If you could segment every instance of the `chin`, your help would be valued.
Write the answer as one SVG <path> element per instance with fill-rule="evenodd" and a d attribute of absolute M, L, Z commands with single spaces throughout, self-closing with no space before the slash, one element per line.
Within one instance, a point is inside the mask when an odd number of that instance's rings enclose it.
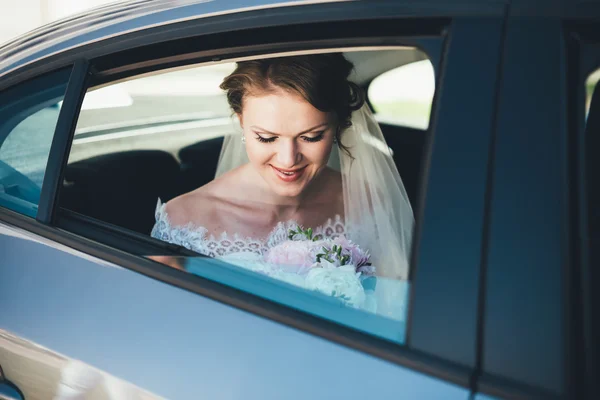
<path fill-rule="evenodd" d="M 281 180 L 272 170 L 269 166 L 262 178 L 266 180 L 271 191 L 278 196 L 291 198 L 300 196 L 308 186 L 312 178 L 311 170 L 305 171 L 305 175 L 301 177 L 297 180 L 292 182 L 286 182 Z"/>
<path fill-rule="evenodd" d="M 283 197 L 290 197 L 290 198 L 299 196 L 304 191 L 305 187 L 304 185 L 292 186 L 283 185 L 278 183 L 271 184 L 271 188 L 276 195 Z"/>

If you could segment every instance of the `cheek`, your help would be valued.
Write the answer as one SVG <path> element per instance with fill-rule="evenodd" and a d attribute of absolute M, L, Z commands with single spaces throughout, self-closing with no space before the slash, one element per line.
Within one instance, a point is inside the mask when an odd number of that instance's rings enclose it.
<path fill-rule="evenodd" d="M 324 140 L 317 143 L 307 143 L 304 147 L 303 151 L 303 155 L 311 162 L 318 165 L 323 165 L 327 164 L 332 147 L 332 143 Z"/>
<path fill-rule="evenodd" d="M 246 152 L 248 156 L 249 161 L 253 164 L 262 164 L 266 162 L 272 158 L 272 154 L 273 152 L 270 147 L 256 141 L 250 142 L 248 139 L 246 142 Z"/>

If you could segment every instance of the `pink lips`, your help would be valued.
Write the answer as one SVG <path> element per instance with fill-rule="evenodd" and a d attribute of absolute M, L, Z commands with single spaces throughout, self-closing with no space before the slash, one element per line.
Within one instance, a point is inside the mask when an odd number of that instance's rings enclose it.
<path fill-rule="evenodd" d="M 297 180 L 302 176 L 304 171 L 306 167 L 303 167 L 298 169 L 292 170 L 280 169 L 275 167 L 271 165 L 272 168 L 278 178 L 285 182 L 293 182 Z"/>

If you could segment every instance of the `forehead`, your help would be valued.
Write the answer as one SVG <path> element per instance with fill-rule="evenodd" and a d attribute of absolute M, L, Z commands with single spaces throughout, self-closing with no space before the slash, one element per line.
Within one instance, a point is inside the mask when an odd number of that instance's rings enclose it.
<path fill-rule="evenodd" d="M 277 90 L 273 92 L 246 96 L 243 102 L 242 116 L 244 123 L 255 124 L 265 129 L 283 133 L 287 131 L 296 132 L 329 121 L 329 113 L 323 112 L 317 109 L 302 97 L 300 95 L 282 90 Z"/>

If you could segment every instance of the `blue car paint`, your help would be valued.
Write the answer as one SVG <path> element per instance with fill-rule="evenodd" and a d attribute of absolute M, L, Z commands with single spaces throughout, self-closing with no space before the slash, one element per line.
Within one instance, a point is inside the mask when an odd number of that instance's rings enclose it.
<path fill-rule="evenodd" d="M 29 234 L 21 237 L 15 230 L 0 226 L 0 253 L 3 257 L 0 272 L 0 302 L 3 306 L 0 325 L 5 330 L 71 358 L 79 360 L 158 395 L 178 399 L 198 398 L 217 399 L 363 399 L 375 396 L 379 399 L 468 399 L 469 390 L 385 361 L 160 282 L 134 272 L 101 262 L 66 248 L 56 248 Z"/>

